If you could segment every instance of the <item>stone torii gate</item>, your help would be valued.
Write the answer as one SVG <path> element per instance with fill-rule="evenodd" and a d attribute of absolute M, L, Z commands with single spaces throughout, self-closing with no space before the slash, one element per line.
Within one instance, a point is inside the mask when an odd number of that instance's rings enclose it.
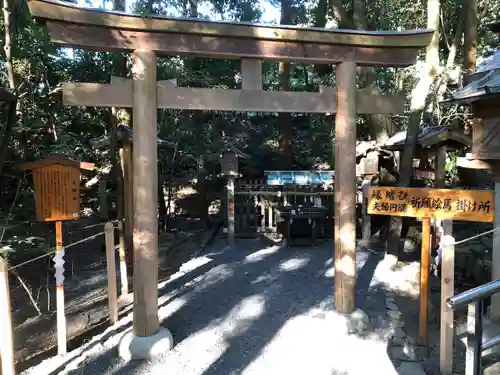
<path fill-rule="evenodd" d="M 132 107 L 134 115 L 133 160 L 133 197 L 134 292 L 133 331 L 124 335 L 119 346 L 120 355 L 125 358 L 148 358 L 171 348 L 173 341 L 169 331 L 159 325 L 157 295 L 158 268 L 157 237 L 157 149 L 156 145 L 157 109 L 281 112 L 336 113 L 335 136 L 335 167 L 336 173 L 335 194 L 335 305 L 338 312 L 349 314 L 355 311 L 356 261 L 355 214 L 356 198 L 356 113 L 390 114 L 403 111 L 404 98 L 376 96 L 357 89 L 356 72 L 357 65 L 404 67 L 414 64 L 419 50 L 427 46 L 432 38 L 433 30 L 421 30 L 406 32 L 374 32 L 312 28 L 261 26 L 242 23 L 213 22 L 196 19 L 178 19 L 129 15 L 121 13 L 79 8 L 67 3 L 34 0 L 28 3 L 31 14 L 47 25 L 52 41 L 60 46 L 111 52 L 132 52 L 132 80 L 124 80 L 119 84 L 69 83 L 63 87 L 63 100 L 66 105 L 113 107 Z M 177 87 L 167 84 L 158 84 L 156 80 L 156 59 L 158 55 L 169 56 L 173 55 L 242 60 L 242 90 L 233 90 Z M 337 88 L 323 88 L 318 92 L 272 92 L 262 90 L 262 60 L 267 60 L 308 64 L 337 64 Z"/>

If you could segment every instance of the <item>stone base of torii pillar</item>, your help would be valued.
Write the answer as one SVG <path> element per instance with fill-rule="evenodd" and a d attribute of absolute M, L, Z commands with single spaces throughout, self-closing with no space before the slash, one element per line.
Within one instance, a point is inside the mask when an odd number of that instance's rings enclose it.
<path fill-rule="evenodd" d="M 158 332 L 154 335 L 142 337 L 134 335 L 132 328 L 126 331 L 121 338 L 118 347 L 118 353 L 121 358 L 125 360 L 142 359 L 153 359 L 163 354 L 173 348 L 174 344 L 173 336 L 167 328 L 160 326 Z"/>

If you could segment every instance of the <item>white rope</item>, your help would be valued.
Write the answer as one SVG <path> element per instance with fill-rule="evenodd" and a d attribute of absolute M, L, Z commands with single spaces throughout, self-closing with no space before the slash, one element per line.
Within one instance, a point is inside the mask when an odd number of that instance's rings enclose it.
<path fill-rule="evenodd" d="M 55 253 L 59 250 L 55 249 L 54 250 L 39 256 L 18 264 L 9 268 L 9 270 L 13 270 L 23 266 L 25 265 L 36 261 L 42 259 Z M 101 232 L 96 234 L 75 242 L 65 246 L 64 245 L 64 249 L 67 249 L 73 246 L 75 246 L 82 243 L 95 238 L 104 234 L 106 232 L 104 231 Z"/>

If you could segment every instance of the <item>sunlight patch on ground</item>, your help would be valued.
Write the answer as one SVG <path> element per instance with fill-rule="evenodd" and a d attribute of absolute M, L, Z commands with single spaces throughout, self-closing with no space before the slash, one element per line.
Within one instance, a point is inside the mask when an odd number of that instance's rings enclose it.
<path fill-rule="evenodd" d="M 334 267 L 329 267 L 324 273 L 324 277 L 329 278 L 333 278 L 335 273 L 335 271 Z"/>
<path fill-rule="evenodd" d="M 344 336 L 339 338 L 335 344 L 335 332 L 329 330 L 324 320 L 301 315 L 288 320 L 273 339 L 264 347 L 255 360 L 250 363 L 242 373 L 242 375 L 259 374 L 286 374 L 291 375 L 300 374 L 329 375 L 343 373 L 353 361 L 351 357 L 361 354 L 352 346 L 346 344 Z M 277 356 L 287 360 L 276 361 Z"/>
<path fill-rule="evenodd" d="M 263 275 L 259 275 L 256 279 L 251 282 L 251 284 L 268 283 L 276 279 L 276 276 L 270 273 Z"/>
<path fill-rule="evenodd" d="M 165 317 L 170 316 L 177 312 L 179 310 L 184 306 L 185 306 L 189 299 L 188 297 L 180 297 L 174 299 L 170 302 L 166 304 L 166 305 L 159 308 L 158 313 L 159 317 Z"/>
<path fill-rule="evenodd" d="M 278 246 L 274 246 L 266 248 L 256 251 L 246 256 L 244 261 L 247 263 L 251 263 L 260 261 L 264 259 L 268 256 L 277 252 L 282 247 Z"/>
<path fill-rule="evenodd" d="M 294 258 L 286 260 L 280 263 L 278 267 L 282 271 L 295 271 L 306 266 L 309 262 L 311 258 L 304 257 L 302 258 Z"/>
<path fill-rule="evenodd" d="M 252 324 L 256 320 L 264 314 L 265 310 L 265 297 L 261 295 L 254 295 L 245 298 L 228 313 L 222 322 L 220 327 L 224 333 L 225 340 L 228 340 L 232 337 L 242 335 Z"/>
<path fill-rule="evenodd" d="M 204 265 L 213 261 L 213 259 L 209 257 L 205 256 L 200 256 L 200 257 L 192 259 L 180 267 L 179 271 L 185 273 L 192 271 Z"/>

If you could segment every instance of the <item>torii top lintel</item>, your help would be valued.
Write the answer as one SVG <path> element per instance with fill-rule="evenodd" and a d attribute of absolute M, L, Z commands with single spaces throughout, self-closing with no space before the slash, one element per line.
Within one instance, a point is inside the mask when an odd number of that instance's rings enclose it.
<path fill-rule="evenodd" d="M 314 28 L 258 25 L 244 23 L 215 22 L 196 19 L 151 17 L 77 7 L 69 3 L 52 1 L 32 0 L 28 2 L 31 14 L 39 21 L 46 23 L 52 40 L 55 44 L 66 47 L 74 47 L 102 51 L 129 51 L 137 49 L 149 49 L 161 55 L 175 55 L 225 59 L 254 58 L 258 59 L 301 63 L 332 64 L 347 61 L 354 61 L 361 65 L 402 67 L 412 65 L 415 61 L 419 50 L 429 45 L 433 34 L 433 30 L 419 30 L 399 32 L 374 32 L 354 30 L 333 30 Z"/>

